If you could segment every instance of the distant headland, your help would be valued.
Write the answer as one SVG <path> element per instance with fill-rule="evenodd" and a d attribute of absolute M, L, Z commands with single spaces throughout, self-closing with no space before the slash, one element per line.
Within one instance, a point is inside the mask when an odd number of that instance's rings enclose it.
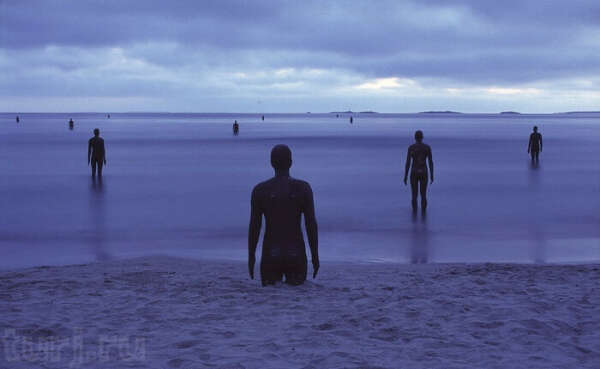
<path fill-rule="evenodd" d="M 417 113 L 420 114 L 462 114 L 464 113 L 452 111 L 424 111 L 422 112 Z"/>
<path fill-rule="evenodd" d="M 378 114 L 377 112 L 373 111 L 364 111 L 356 112 L 349 110 L 345 111 L 334 111 L 329 113 L 332 114 Z"/>
<path fill-rule="evenodd" d="M 521 113 L 520 112 L 510 111 L 502 111 L 504 112 L 500 112 L 500 114 L 507 115 L 521 115 Z"/>
<path fill-rule="evenodd" d="M 600 111 L 567 111 L 569 112 L 555 113 L 556 114 L 600 114 Z"/>

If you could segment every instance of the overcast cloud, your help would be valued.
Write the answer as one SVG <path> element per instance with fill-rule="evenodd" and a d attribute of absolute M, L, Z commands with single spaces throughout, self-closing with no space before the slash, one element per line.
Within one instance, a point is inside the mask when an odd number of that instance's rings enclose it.
<path fill-rule="evenodd" d="M 549 112 L 575 110 L 600 110 L 600 1 L 488 1 L 476 0 L 436 1 L 140 1 L 34 1 L 0 0 L 0 111 L 156 111 L 291 112 L 371 109 L 384 112 L 411 112 L 436 109 L 481 112 L 516 110 L 527 112 Z"/>

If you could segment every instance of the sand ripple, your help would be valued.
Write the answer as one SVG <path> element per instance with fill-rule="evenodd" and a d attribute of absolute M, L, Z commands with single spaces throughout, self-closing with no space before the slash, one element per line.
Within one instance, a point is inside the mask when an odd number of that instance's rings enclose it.
<path fill-rule="evenodd" d="M 492 264 L 460 265 L 324 264 L 319 278 L 296 288 L 283 285 L 265 288 L 246 278 L 245 263 L 192 261 L 166 257 L 147 258 L 85 265 L 36 268 L 0 273 L 0 335 L 3 346 L 0 368 L 62 368 L 69 367 L 102 368 L 397 368 L 596 368 L 600 360 L 600 269 L 597 265 L 545 266 Z"/>

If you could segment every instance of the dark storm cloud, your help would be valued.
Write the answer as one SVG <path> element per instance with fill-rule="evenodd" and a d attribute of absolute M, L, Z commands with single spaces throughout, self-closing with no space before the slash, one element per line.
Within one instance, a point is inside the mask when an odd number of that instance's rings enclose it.
<path fill-rule="evenodd" d="M 574 1 L 564 2 L 542 1 L 451 1 L 414 2 L 286 1 L 192 1 L 163 2 L 143 1 L 2 1 L 0 16 L 1 47 L 7 49 L 40 48 L 50 45 L 84 47 L 128 47 L 135 44 L 154 42 L 170 42 L 185 46 L 191 54 L 195 48 L 209 48 L 234 55 L 239 51 L 257 50 L 277 52 L 305 52 L 306 57 L 292 63 L 297 67 L 325 67 L 331 65 L 371 76 L 444 77 L 468 82 L 491 81 L 498 83 L 535 80 L 572 74 L 582 75 L 600 68 L 600 47 L 594 39 L 599 33 L 600 4 L 596 1 Z M 183 65 L 187 63 L 186 52 L 178 58 L 167 62 Z M 221 63 L 233 62 L 224 58 Z"/>
<path fill-rule="evenodd" d="M 389 94 L 393 89 L 384 86 L 410 86 L 396 90 L 396 96 L 414 93 L 413 98 L 452 101 L 457 95 L 443 95 L 450 90 L 466 101 L 493 87 L 506 87 L 507 100 L 512 91 L 537 91 L 540 107 L 546 96 L 559 96 L 561 91 L 569 91 L 570 101 L 577 101 L 572 92 L 592 91 L 598 88 L 597 72 L 600 68 L 600 1 L 483 1 L 479 0 L 429 1 L 275 1 L 265 0 L 243 1 L 118 1 L 34 1 L 0 0 L 0 95 L 7 97 L 107 97 L 164 98 L 166 102 L 171 95 L 190 102 L 200 95 L 211 94 L 222 99 L 223 106 L 227 106 L 226 99 L 255 101 L 255 95 L 284 97 L 311 96 L 317 93 L 335 103 L 344 100 L 343 94 L 373 94 L 370 101 L 376 101 L 378 93 Z M 586 104 L 594 104 L 597 95 L 586 93 Z M 377 79 L 386 79 L 382 89 L 377 86 Z M 365 82 L 371 89 L 360 88 Z"/>

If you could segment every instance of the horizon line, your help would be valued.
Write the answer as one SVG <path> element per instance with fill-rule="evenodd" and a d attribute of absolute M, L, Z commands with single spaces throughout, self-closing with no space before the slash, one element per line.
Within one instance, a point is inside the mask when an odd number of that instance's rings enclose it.
<path fill-rule="evenodd" d="M 575 111 L 553 112 L 535 113 L 511 111 L 493 112 L 464 112 L 444 110 L 434 110 L 414 112 L 381 112 L 365 110 L 361 111 L 344 111 L 312 112 L 308 111 L 302 112 L 206 112 L 172 111 L 63 111 L 59 112 L 37 111 L 6 111 L 0 112 L 0 114 L 253 114 L 260 115 L 293 114 L 376 114 L 382 115 L 401 114 L 445 114 L 468 115 L 544 115 L 567 114 L 600 114 L 600 110 L 589 110 Z"/>

